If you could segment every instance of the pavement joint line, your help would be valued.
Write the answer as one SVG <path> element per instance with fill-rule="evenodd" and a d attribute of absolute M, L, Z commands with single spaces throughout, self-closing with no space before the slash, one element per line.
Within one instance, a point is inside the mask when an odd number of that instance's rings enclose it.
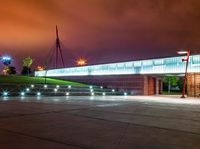
<path fill-rule="evenodd" d="M 168 118 L 172 119 L 177 120 L 175 119 L 180 120 L 185 120 L 197 122 L 200 122 L 200 120 L 191 119 L 181 118 L 169 117 L 154 115 L 156 116 L 152 115 L 144 114 L 135 113 L 131 113 L 121 112 L 111 111 L 99 110 L 95 110 L 88 108 L 90 109 L 79 109 L 81 110 L 85 110 L 97 112 L 111 113 L 120 114 L 126 115 L 137 116 L 141 116 L 148 117 L 157 118 L 170 119 Z M 77 110 L 79 110 L 78 108 Z"/>
<path fill-rule="evenodd" d="M 70 102 L 55 103 L 43 102 L 38 102 L 30 101 L 32 102 L 20 101 L 15 100 L 17 101 L 15 101 L 13 100 L 12 102 L 3 101 L 3 104 L 9 104 L 16 105 L 16 103 L 20 103 L 26 104 L 27 103 L 32 103 L 37 104 L 41 105 L 39 104 L 54 105 L 63 105 L 63 103 L 66 103 L 64 104 L 68 105 L 70 104 L 69 103 L 71 104 L 69 105 L 82 106 L 81 104 L 72 103 Z M 164 107 L 167 107 L 163 105 L 158 104 L 160 105 L 156 105 L 146 104 L 144 102 L 132 101 L 128 101 L 130 102 L 125 104 L 124 102 L 122 105 L 131 105 L 129 104 L 136 106 L 134 105 L 139 105 L 139 107 L 146 107 L 151 108 L 164 109 L 159 107 L 161 106 Z M 167 105 L 168 108 L 169 106 L 172 107 L 176 107 L 176 109 L 183 110 L 182 108 L 184 107 L 185 108 L 185 105 L 172 105 L 174 106 L 170 105 Z M 185 110 L 184 108 L 184 111 L 199 112 L 200 112 L 199 110 L 187 110 L 187 109 Z M 29 106 L 27 105 L 22 105 L 27 107 Z M 16 102 L 14 103 L 12 103 L 13 101 Z M 137 104 L 135 103 L 132 102 L 137 102 Z M 197 106 L 195 105 L 190 105 L 193 106 Z M 142 102 L 142 106 L 141 104 Z M 29 107 L 31 107 L 30 105 Z"/>
<path fill-rule="evenodd" d="M 36 136 L 27 134 L 25 133 L 14 131 L 8 129 L 0 128 L 0 131 L 2 131 L 11 133 L 27 137 L 29 137 L 41 140 L 50 142 L 54 143 L 63 144 L 63 145 L 76 147 L 82 149 L 89 149 L 89 147 L 84 146 L 86 145 L 78 144 L 74 144 L 70 142 L 67 143 L 62 141 L 58 141 L 56 140 L 43 137 Z"/>
<path fill-rule="evenodd" d="M 118 142 L 117 143 L 116 149 L 120 149 L 120 146 L 125 136 L 127 131 L 130 124 L 126 124 L 126 125 L 120 137 L 119 138 Z"/>
<path fill-rule="evenodd" d="M 143 127 L 148 127 L 153 128 L 166 130 L 171 131 L 177 131 L 179 132 L 192 134 L 200 136 L 200 133 L 196 133 L 182 130 L 174 129 L 166 128 L 155 126 L 146 125 L 133 123 L 128 122 L 124 122 L 115 120 L 112 120 L 100 118 L 89 116 L 79 114 L 71 113 L 65 113 L 69 115 L 73 115 L 75 116 L 87 118 L 92 119 L 103 121 L 115 122 L 117 123 L 128 124 Z"/>
<path fill-rule="evenodd" d="M 60 113 L 72 111 L 81 110 L 90 109 L 88 108 L 83 108 L 81 109 L 70 109 L 55 111 L 51 111 L 45 112 L 35 113 L 23 114 L 19 114 L 8 116 L 0 116 L 0 121 L 1 119 L 2 118 L 8 118 L 23 117 L 28 116 L 41 115 L 53 113 Z M 11 113 L 7 113 L 5 114 L 9 114 Z"/>

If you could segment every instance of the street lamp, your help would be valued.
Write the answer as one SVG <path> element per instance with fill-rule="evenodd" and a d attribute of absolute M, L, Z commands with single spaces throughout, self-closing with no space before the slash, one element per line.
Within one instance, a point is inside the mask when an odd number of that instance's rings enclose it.
<path fill-rule="evenodd" d="M 190 49 L 186 50 L 178 51 L 177 53 L 181 55 L 187 55 L 187 57 L 186 58 L 182 58 L 182 62 L 186 62 L 185 74 L 184 78 L 184 82 L 182 91 L 182 95 L 181 98 L 185 98 L 185 91 L 186 87 L 187 73 L 188 65 L 190 54 Z"/>
<path fill-rule="evenodd" d="M 76 61 L 76 65 L 79 66 L 83 66 L 87 65 L 87 60 L 84 58 L 80 58 Z"/>

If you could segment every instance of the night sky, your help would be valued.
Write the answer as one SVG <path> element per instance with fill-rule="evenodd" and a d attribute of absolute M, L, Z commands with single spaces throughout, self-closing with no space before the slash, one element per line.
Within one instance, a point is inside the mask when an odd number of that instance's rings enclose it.
<path fill-rule="evenodd" d="M 0 54 L 10 54 L 14 59 L 14 65 L 19 67 L 21 62 L 21 58 L 31 56 L 35 59 L 34 66 L 43 65 L 46 58 L 50 50 L 53 46 L 55 42 L 55 26 L 58 25 L 60 33 L 60 37 L 62 42 L 65 61 L 67 66 L 73 66 L 77 57 L 86 57 L 89 64 L 96 64 L 100 63 L 124 61 L 157 57 L 163 57 L 172 55 L 176 55 L 177 48 L 189 48 L 198 49 L 200 46 L 200 0 L 0 0 Z"/>

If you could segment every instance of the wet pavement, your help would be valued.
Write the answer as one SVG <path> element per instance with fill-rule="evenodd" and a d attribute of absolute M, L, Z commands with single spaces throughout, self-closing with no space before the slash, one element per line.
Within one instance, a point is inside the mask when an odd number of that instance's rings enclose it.
<path fill-rule="evenodd" d="M 127 97 L 123 96 L 96 96 L 84 97 L 78 96 L 80 97 L 28 97 L 0 98 L 0 148 L 4 149 L 41 149 L 47 148 L 50 149 L 122 149 L 145 148 L 171 149 L 181 148 L 196 149 L 200 148 L 200 99 L 181 99 L 177 97 L 149 96 L 144 97 L 142 96 Z"/>

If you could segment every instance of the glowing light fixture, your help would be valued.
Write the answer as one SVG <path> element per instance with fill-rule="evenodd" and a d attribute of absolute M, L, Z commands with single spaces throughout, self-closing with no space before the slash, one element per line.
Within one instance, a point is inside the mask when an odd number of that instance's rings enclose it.
<path fill-rule="evenodd" d="M 0 58 L 2 59 L 1 60 L 5 66 L 9 66 L 11 64 L 12 60 L 13 59 L 9 56 L 4 56 Z"/>
<path fill-rule="evenodd" d="M 68 92 L 66 92 L 66 96 L 69 96 L 71 94 Z"/>
<path fill-rule="evenodd" d="M 71 89 L 71 86 L 69 84 L 68 89 Z"/>
<path fill-rule="evenodd" d="M 4 91 L 3 94 L 3 96 L 8 96 L 8 92 L 6 91 Z"/>
<path fill-rule="evenodd" d="M 100 86 L 101 89 L 103 89 L 103 86 Z"/>
<path fill-rule="evenodd" d="M 83 58 L 79 58 L 76 62 L 77 66 L 83 66 L 87 65 L 87 60 Z"/>
<path fill-rule="evenodd" d="M 32 88 L 36 87 L 32 84 L 31 87 Z"/>
<path fill-rule="evenodd" d="M 31 90 L 28 88 L 26 88 L 26 91 L 29 92 Z"/>
<path fill-rule="evenodd" d="M 115 91 L 115 89 L 112 89 L 113 94 Z"/>
<path fill-rule="evenodd" d="M 95 90 L 91 89 L 90 88 L 90 92 L 93 92 Z"/>
<path fill-rule="evenodd" d="M 25 96 L 25 92 L 21 92 L 20 94 L 21 96 Z"/>
<path fill-rule="evenodd" d="M 124 96 L 125 96 L 129 95 L 125 92 L 124 91 Z"/>
<path fill-rule="evenodd" d="M 94 88 L 92 87 L 94 86 L 89 86 L 90 89 Z"/>
<path fill-rule="evenodd" d="M 101 94 L 104 96 L 107 94 L 104 92 Z"/>
<path fill-rule="evenodd" d="M 37 92 L 37 96 L 41 96 L 41 93 L 39 92 Z"/>
<path fill-rule="evenodd" d="M 37 68 L 37 71 L 42 71 L 46 69 L 42 66 L 37 66 L 36 70 Z"/>
<path fill-rule="evenodd" d="M 56 85 L 56 88 L 60 88 L 60 86 L 58 85 Z"/>
<path fill-rule="evenodd" d="M 91 95 L 94 96 L 94 92 L 92 92 Z"/>
<path fill-rule="evenodd" d="M 181 50 L 177 52 L 178 54 L 183 55 L 188 54 L 188 51 L 184 50 Z"/>
<path fill-rule="evenodd" d="M 54 92 L 57 92 L 59 90 L 56 88 L 55 87 Z"/>
<path fill-rule="evenodd" d="M 44 85 L 45 90 L 48 86 L 46 85 Z"/>

